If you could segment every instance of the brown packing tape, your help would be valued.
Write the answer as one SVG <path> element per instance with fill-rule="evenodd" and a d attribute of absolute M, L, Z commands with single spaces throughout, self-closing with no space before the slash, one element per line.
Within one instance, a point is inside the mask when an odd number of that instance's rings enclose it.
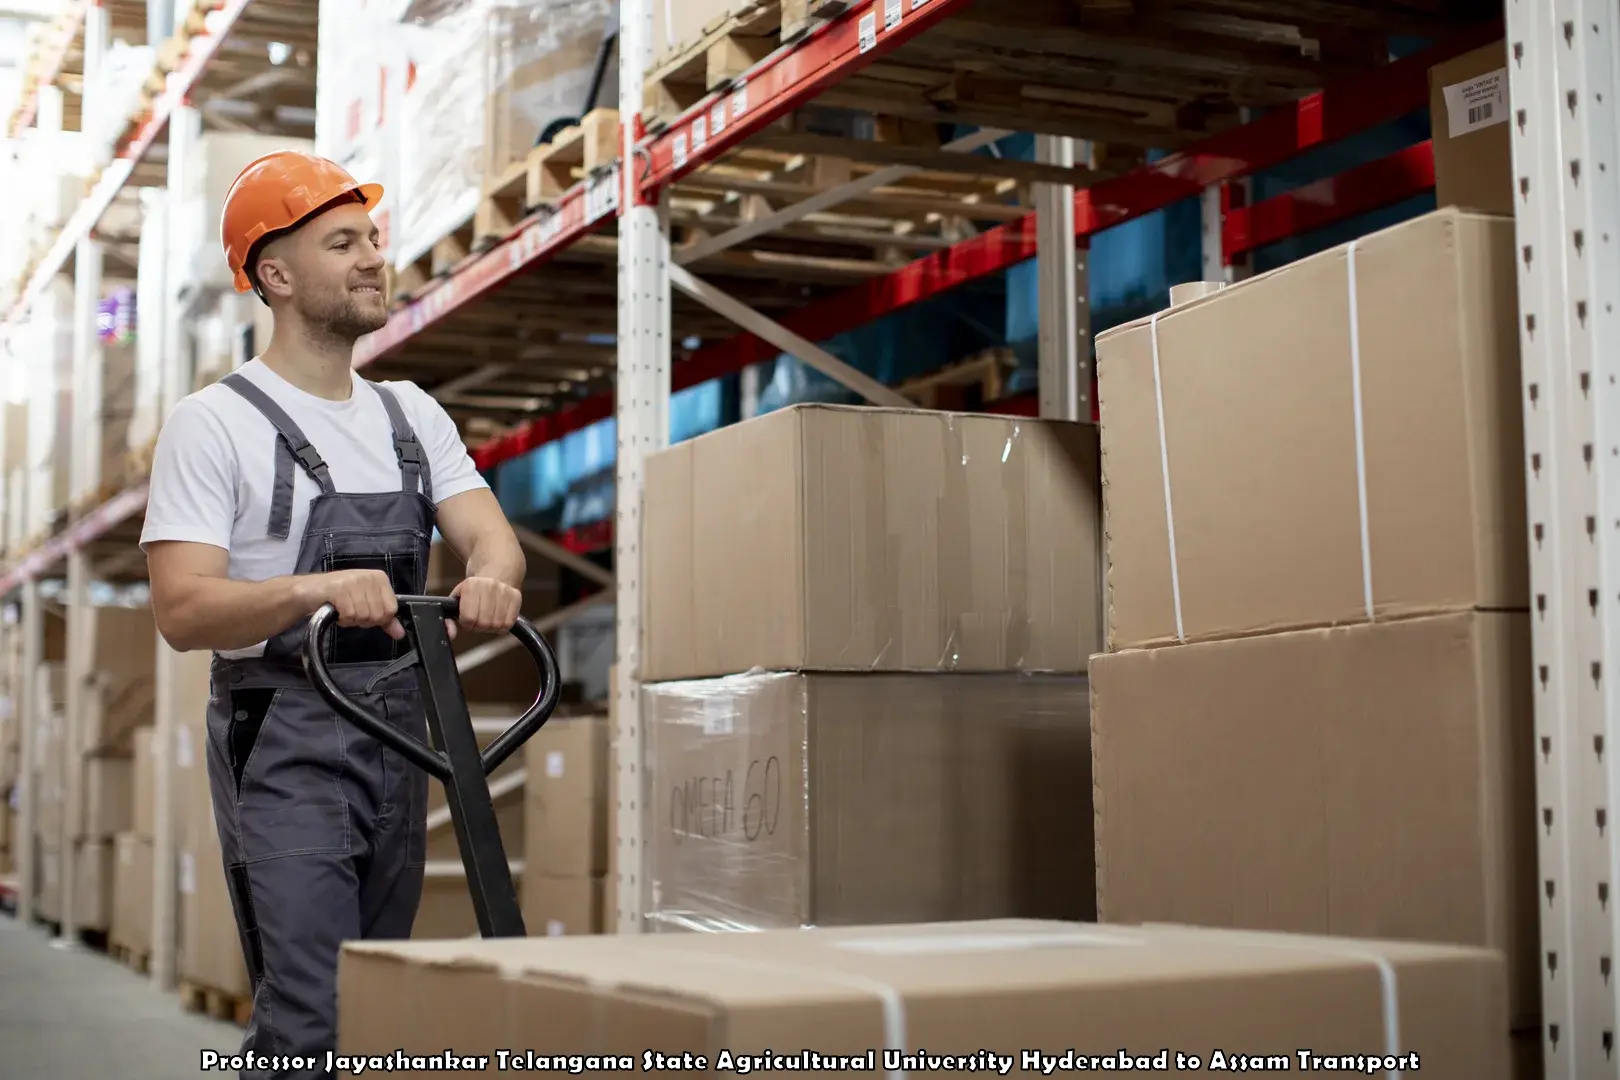
<path fill-rule="evenodd" d="M 883 582 L 882 595 L 873 595 L 868 610 L 873 621 L 873 642 L 876 656 L 905 655 L 904 617 L 900 594 L 902 575 L 891 571 L 903 560 L 904 551 L 889 525 L 888 508 L 891 504 L 887 490 L 889 450 L 886 426 L 880 423 L 856 425 L 860 453 L 858 459 L 877 463 L 873 482 L 864 484 L 864 521 L 855 524 L 856 529 L 864 526 L 866 563 L 856 580 L 864 585 Z M 845 598 L 855 616 L 851 630 L 858 633 L 860 606 L 852 596 Z M 852 651 L 860 652 L 859 641 L 847 643 Z M 816 633 L 816 619 L 810 619 L 809 633 Z M 811 508 L 811 512 L 819 513 L 821 508 Z M 807 641 L 812 651 L 815 643 Z"/>

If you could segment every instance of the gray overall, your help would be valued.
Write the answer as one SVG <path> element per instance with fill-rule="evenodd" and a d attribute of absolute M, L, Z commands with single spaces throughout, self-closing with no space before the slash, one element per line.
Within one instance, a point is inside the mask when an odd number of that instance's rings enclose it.
<path fill-rule="evenodd" d="M 241 1053 L 254 1056 L 242 1078 L 325 1077 L 325 1053 L 336 1048 L 336 971 L 340 946 L 345 940 L 408 938 L 417 912 L 424 880 L 427 775 L 335 714 L 305 677 L 300 658 L 307 618 L 269 639 L 263 658 L 213 658 L 206 763 L 227 879 L 253 990 L 253 1008 Z M 327 466 L 288 414 L 255 384 L 235 373 L 223 381 L 260 410 L 276 429 L 276 470 L 269 533 L 285 539 L 290 529 L 296 468 L 302 467 L 317 483 L 295 570 L 307 574 L 362 568 L 385 570 L 397 594 L 422 594 L 435 518 L 428 464 L 404 413 L 389 389 L 368 382 L 388 410 L 401 470 L 401 489 L 392 493 L 346 494 L 335 491 Z M 394 642 L 383 630 L 334 627 L 329 633 L 327 663 L 347 695 L 425 742 L 427 732 L 407 641 Z M 287 1057 L 313 1057 L 317 1064 L 289 1068 Z"/>

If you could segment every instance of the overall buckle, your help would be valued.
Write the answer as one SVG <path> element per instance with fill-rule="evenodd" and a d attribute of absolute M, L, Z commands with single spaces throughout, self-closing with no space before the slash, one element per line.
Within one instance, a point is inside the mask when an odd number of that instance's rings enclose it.
<path fill-rule="evenodd" d="M 403 464 L 420 465 L 423 460 L 420 443 L 415 439 L 396 440 L 396 452 L 399 461 Z"/>

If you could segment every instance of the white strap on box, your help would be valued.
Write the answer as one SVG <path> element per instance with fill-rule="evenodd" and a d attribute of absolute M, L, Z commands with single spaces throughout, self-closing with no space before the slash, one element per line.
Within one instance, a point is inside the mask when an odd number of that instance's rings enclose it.
<path fill-rule="evenodd" d="M 1359 327 L 1359 310 L 1356 261 L 1358 241 L 1352 240 L 1346 249 L 1352 390 L 1361 564 L 1364 608 L 1369 623 L 1376 621 L 1371 571 L 1369 517 Z M 1177 641 L 1185 643 L 1185 638 L 1163 397 L 1158 325 L 1162 312 L 1155 312 L 1150 319 L 1150 335 L 1160 454 L 1165 504 L 1171 581 Z"/>
<path fill-rule="evenodd" d="M 1359 241 L 1353 240 L 1347 245 L 1348 308 L 1355 438 L 1356 468 L 1363 588 L 1365 611 L 1369 622 L 1375 621 L 1370 554 L 1370 538 L 1365 450 L 1364 412 L 1363 406 L 1356 255 Z"/>
<path fill-rule="evenodd" d="M 1166 517 L 1170 570 L 1177 640 L 1185 643 L 1177 553 L 1171 482 L 1170 477 L 1160 363 L 1158 325 L 1161 312 L 1155 312 L 1150 319 L 1150 335 L 1160 454 Z"/>
<path fill-rule="evenodd" d="M 1399 1015 L 1398 973 L 1387 957 L 1353 940 L 1319 937 L 1300 940 L 1289 935 L 1228 930 L 1215 930 L 1170 924 L 1145 924 L 1143 928 L 1161 932 L 1180 932 L 1207 939 L 1217 933 L 1221 939 L 1260 948 L 1319 956 L 1324 952 L 1370 963 L 1379 974 L 1384 1035 L 1384 1057 L 1402 1058 Z M 1405 1072 L 1399 1067 L 1385 1070 L 1386 1080 L 1401 1080 Z"/>

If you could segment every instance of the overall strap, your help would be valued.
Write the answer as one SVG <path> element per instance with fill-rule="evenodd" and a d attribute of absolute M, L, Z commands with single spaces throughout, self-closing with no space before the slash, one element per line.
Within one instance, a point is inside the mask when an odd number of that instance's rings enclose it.
<path fill-rule="evenodd" d="M 259 410 L 277 430 L 275 474 L 268 535 L 277 539 L 286 539 L 290 531 L 296 466 L 302 466 L 320 487 L 323 494 L 333 494 L 335 490 L 327 465 L 290 416 L 263 390 L 238 372 L 233 372 L 220 380 Z"/>
<path fill-rule="evenodd" d="M 401 469 L 403 491 L 413 493 L 417 491 L 419 481 L 422 495 L 432 502 L 431 470 L 427 456 L 393 391 L 384 385 L 366 380 L 379 396 L 386 410 L 393 430 L 396 453 Z"/>

